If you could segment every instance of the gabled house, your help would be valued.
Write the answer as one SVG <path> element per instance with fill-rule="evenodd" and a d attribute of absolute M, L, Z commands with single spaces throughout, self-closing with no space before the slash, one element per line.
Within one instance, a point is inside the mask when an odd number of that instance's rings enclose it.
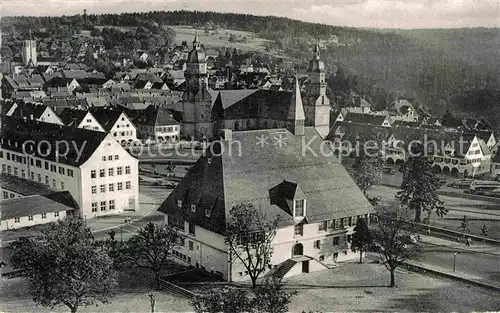
<path fill-rule="evenodd" d="M 185 238 L 185 245 L 174 248 L 174 255 L 181 263 L 212 270 L 221 274 L 224 279 L 231 281 L 242 281 L 250 279 L 240 262 L 230 260 L 228 248 L 225 242 L 227 217 L 233 206 L 243 203 L 250 203 L 257 209 L 263 210 L 270 219 L 279 215 L 280 221 L 277 232 L 272 243 L 274 251 L 271 262 L 271 267 L 266 274 L 281 278 L 326 269 L 328 265 L 358 257 L 351 250 L 349 244 L 354 225 L 359 218 L 367 219 L 374 210 L 340 162 L 332 162 L 333 152 L 328 156 L 320 152 L 323 141 L 314 128 L 295 123 L 290 129 L 274 129 L 250 131 L 238 131 L 224 130 L 222 141 L 214 141 L 157 210 L 165 214 L 165 223 L 175 227 Z M 279 144 L 273 143 L 259 145 L 258 138 L 280 138 Z M 310 150 L 302 148 L 302 141 L 311 142 Z M 290 111 L 299 119 L 301 114 L 294 109 Z"/>
<path fill-rule="evenodd" d="M 103 128 L 92 114 L 92 113 L 86 110 L 74 108 L 64 108 L 59 114 L 59 116 L 65 125 L 83 129 L 87 129 L 96 131 L 105 132 L 104 128 Z"/>
<path fill-rule="evenodd" d="M 173 118 L 173 114 L 168 111 L 164 106 L 154 105 L 149 105 L 145 110 L 127 110 L 138 130 L 138 137 L 148 142 L 169 143 L 177 142 L 179 140 L 181 127 L 179 122 Z"/>
<path fill-rule="evenodd" d="M 419 117 L 417 112 L 412 103 L 405 99 L 397 99 L 392 102 L 388 106 L 387 110 L 392 117 L 393 115 L 396 120 L 418 121 Z"/>
<path fill-rule="evenodd" d="M 353 123 L 370 124 L 369 125 L 379 126 L 390 127 L 391 125 L 388 118 L 384 115 L 366 114 L 355 113 L 349 112 L 344 118 L 345 123 L 346 122 Z"/>
<path fill-rule="evenodd" d="M 60 125 L 64 125 L 60 118 L 57 115 L 49 106 L 43 104 L 27 103 L 14 103 L 9 112 L 12 117 L 20 119 L 28 119 L 33 120 Z"/>
<path fill-rule="evenodd" d="M 104 108 L 91 108 L 89 110 L 106 132 L 110 133 L 114 139 L 118 141 L 122 146 L 130 145 L 137 140 L 137 131 L 135 126 L 127 115 L 123 110 L 116 110 Z"/>

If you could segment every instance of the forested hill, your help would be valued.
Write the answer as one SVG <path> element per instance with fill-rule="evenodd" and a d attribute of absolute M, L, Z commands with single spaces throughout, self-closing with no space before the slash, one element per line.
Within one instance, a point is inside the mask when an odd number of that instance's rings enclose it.
<path fill-rule="evenodd" d="M 317 37 L 326 40 L 336 36 L 340 44 L 326 43 L 326 49 L 321 53 L 330 74 L 334 68 L 340 67 L 339 76 L 350 76 L 345 79 L 329 77 L 329 88 L 335 92 L 351 89 L 359 93 L 370 96 L 375 104 L 383 107 L 386 102 L 395 97 L 407 97 L 439 114 L 443 114 L 447 109 L 472 115 L 487 115 L 493 123 L 500 121 L 500 30 L 480 28 L 461 29 L 411 30 L 388 30 L 360 29 L 308 23 L 279 17 L 209 12 L 185 11 L 172 11 L 160 12 L 90 15 L 85 22 L 81 15 L 74 16 L 31 18 L 2 18 L 2 25 L 10 25 L 14 24 L 18 27 L 32 27 L 41 26 L 53 29 L 55 33 L 64 25 L 68 28 L 92 29 L 93 26 L 111 25 L 120 26 L 137 26 L 146 21 L 153 21 L 163 26 L 188 25 L 202 28 L 208 23 L 222 28 L 249 31 L 256 33 L 260 36 L 275 42 L 273 49 L 281 49 L 287 54 L 301 61 L 303 67 L 311 56 L 308 50 Z"/>

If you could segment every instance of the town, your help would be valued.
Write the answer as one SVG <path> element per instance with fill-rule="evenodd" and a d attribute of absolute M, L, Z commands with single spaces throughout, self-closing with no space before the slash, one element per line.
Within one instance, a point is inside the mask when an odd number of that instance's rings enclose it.
<path fill-rule="evenodd" d="M 0 30 L 4 45 L 0 51 L 1 86 L 0 191 L 3 284 L 16 291 L 6 297 L 6 312 L 38 310 L 34 305 L 71 310 L 99 310 L 111 311 L 192 311 L 203 312 L 450 311 L 499 311 L 500 241 L 499 237 L 500 159 L 498 133 L 487 116 L 473 117 L 452 112 L 437 114 L 409 97 L 394 97 L 372 105 L 372 97 L 348 85 L 342 93 L 329 87 L 330 78 L 343 83 L 342 68 L 325 64 L 323 56 L 330 49 L 343 49 L 362 44 L 362 39 L 345 41 L 334 34 L 307 41 L 307 61 L 289 57 L 278 47 L 270 44 L 258 51 L 242 49 L 256 37 L 210 23 L 171 28 L 144 20 L 137 28 L 124 30 L 96 23 L 99 15 L 83 13 L 74 17 L 82 29 L 58 28 L 54 34 L 44 25 L 7 19 Z M 397 297 L 422 297 L 421 302 L 394 304 Z M 430 293 L 435 304 L 424 303 Z M 213 42 L 227 40 L 223 47 Z M 426 293 L 414 291 L 427 286 Z"/>

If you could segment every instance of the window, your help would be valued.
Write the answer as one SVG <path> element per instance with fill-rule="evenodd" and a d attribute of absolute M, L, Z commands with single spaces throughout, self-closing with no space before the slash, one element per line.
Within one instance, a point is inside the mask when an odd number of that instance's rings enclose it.
<path fill-rule="evenodd" d="M 96 178 L 96 170 L 91 170 L 91 178 L 94 179 Z"/>
<path fill-rule="evenodd" d="M 205 215 L 206 217 L 210 217 L 211 215 L 211 209 L 205 209 Z"/>
<path fill-rule="evenodd" d="M 195 235 L 195 225 L 191 223 L 190 222 L 188 227 L 189 229 L 189 234 Z"/>
<path fill-rule="evenodd" d="M 6 156 L 7 160 L 10 160 L 10 153 L 8 152 L 7 151 Z M 32 163 L 32 165 L 33 165 L 33 164 Z"/>
<path fill-rule="evenodd" d="M 188 242 L 189 248 L 189 250 L 192 251 L 194 250 L 194 245 L 192 241 L 190 241 Z"/>
<path fill-rule="evenodd" d="M 117 167 L 117 175 L 122 175 L 122 169 L 123 171 L 122 167 Z"/>
<path fill-rule="evenodd" d="M 46 213 L 42 213 L 41 216 L 42 219 L 45 219 L 47 217 Z"/>
<path fill-rule="evenodd" d="M 41 160 L 36 160 L 36 161 L 35 165 L 36 163 L 36 167 L 41 168 L 42 166 Z"/>
<path fill-rule="evenodd" d="M 4 164 L 2 164 L 2 172 L 5 172 L 6 170 L 6 165 Z"/>
<path fill-rule="evenodd" d="M 336 252 L 333 254 L 333 258 L 336 259 L 338 258 L 338 252 Z"/>
<path fill-rule="evenodd" d="M 352 217 L 348 217 L 348 225 L 349 227 L 352 226 Z"/>
<path fill-rule="evenodd" d="M 106 209 L 106 201 L 101 201 L 100 205 L 100 209 L 101 211 L 105 211 Z"/>
<path fill-rule="evenodd" d="M 31 174 L 31 180 L 34 180 L 34 172 L 29 173 Z M 10 173 L 9 166 L 8 168 L 8 172 Z"/>
<path fill-rule="evenodd" d="M 114 176 L 114 168 L 109 168 L 108 171 L 108 176 Z"/>
<path fill-rule="evenodd" d="M 33 215 L 29 215 L 28 218 L 29 221 L 33 221 Z"/>
<path fill-rule="evenodd" d="M 319 261 L 324 261 L 324 255 L 320 255 L 319 257 Z"/>
<path fill-rule="evenodd" d="M 9 197 L 9 193 L 5 191 L 3 193 L 3 197 L 4 199 L 8 199 Z"/>
<path fill-rule="evenodd" d="M 70 177 L 73 177 L 74 175 L 74 173 L 72 169 L 68 169 L 67 171 L 67 175 Z"/>
<path fill-rule="evenodd" d="M 333 246 L 338 246 L 339 244 L 339 237 L 333 237 Z"/>
<path fill-rule="evenodd" d="M 16 167 L 14 167 L 14 173 L 13 171 L 14 175 L 14 176 L 18 176 L 18 168 Z"/>
<path fill-rule="evenodd" d="M 119 159 L 119 155 L 115 155 L 114 158 L 114 160 L 118 160 Z"/>
<path fill-rule="evenodd" d="M 10 198 L 14 198 L 15 196 L 15 194 L 11 193 L 10 196 Z"/>
<path fill-rule="evenodd" d="M 14 220 L 15 223 L 20 223 L 20 218 L 15 218 L 15 222 Z"/>
<path fill-rule="evenodd" d="M 294 235 L 297 236 L 302 236 L 303 234 L 303 224 L 297 224 L 299 225 L 295 225 L 294 230 Z"/>
<path fill-rule="evenodd" d="M 44 163 L 45 170 L 49 170 L 49 164 L 46 160 Z"/>
<path fill-rule="evenodd" d="M 191 263 L 191 257 L 188 257 L 187 259 L 188 263 Z"/>
<path fill-rule="evenodd" d="M 196 212 L 196 205 L 195 204 L 191 204 L 191 210 L 192 212 Z"/>
<path fill-rule="evenodd" d="M 115 200 L 109 200 L 109 208 L 110 210 L 114 210 L 115 208 Z"/>
<path fill-rule="evenodd" d="M 102 161 L 106 161 L 106 156 L 102 156 Z"/>
<path fill-rule="evenodd" d="M 314 248 L 319 249 L 320 249 L 321 243 L 321 241 L 320 240 L 316 240 L 314 243 Z"/>
<path fill-rule="evenodd" d="M 108 161 L 114 160 L 113 159 L 113 155 L 109 155 L 108 157 Z"/>
<path fill-rule="evenodd" d="M 93 185 L 91 188 L 91 192 L 92 194 L 96 194 L 97 192 L 96 185 Z"/>
<path fill-rule="evenodd" d="M 105 169 L 100 169 L 100 177 L 105 177 Z"/>
<path fill-rule="evenodd" d="M 97 202 L 93 202 L 92 205 L 92 212 L 94 213 L 98 211 L 98 207 L 97 209 L 98 204 Z"/>
<path fill-rule="evenodd" d="M 105 193 L 106 191 L 106 185 L 102 184 L 100 186 L 100 191 L 101 193 Z"/>
<path fill-rule="evenodd" d="M 130 168 L 130 166 L 126 166 L 125 169 L 125 174 L 130 174 L 131 173 Z"/>
<path fill-rule="evenodd" d="M 319 231 L 326 231 L 327 229 L 327 221 L 322 221 L 324 222 L 320 222 L 319 225 Z"/>
<path fill-rule="evenodd" d="M 54 178 L 52 181 L 53 188 L 56 188 L 56 181 Z"/>
<path fill-rule="evenodd" d="M 40 182 L 42 182 L 41 174 L 39 173 L 37 174 L 38 182 L 42 183 Z"/>
<path fill-rule="evenodd" d="M 109 186 L 109 191 L 112 192 L 114 191 L 114 183 L 110 183 Z"/>
<path fill-rule="evenodd" d="M 118 182 L 117 185 L 117 190 L 119 191 L 123 190 L 123 183 L 122 182 Z"/>
<path fill-rule="evenodd" d="M 59 167 L 59 174 L 60 174 L 64 175 L 65 173 L 65 168 L 61 167 Z"/>
<path fill-rule="evenodd" d="M 54 217 L 59 217 L 59 212 L 54 212 Z"/>
<path fill-rule="evenodd" d="M 182 206 L 182 200 L 177 200 L 177 205 L 180 209 Z"/>
<path fill-rule="evenodd" d="M 304 216 L 304 204 L 305 200 L 301 199 L 303 200 L 299 200 L 295 201 L 295 217 L 300 217 Z"/>
<path fill-rule="evenodd" d="M 61 181 L 60 185 L 62 190 L 66 189 L 65 188 L 64 182 Z"/>

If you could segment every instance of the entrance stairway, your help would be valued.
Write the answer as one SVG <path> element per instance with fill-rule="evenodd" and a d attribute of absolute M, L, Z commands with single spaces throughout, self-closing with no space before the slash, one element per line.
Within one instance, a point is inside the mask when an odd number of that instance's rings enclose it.
<path fill-rule="evenodd" d="M 297 263 L 295 260 L 291 259 L 287 259 L 287 260 L 278 265 L 277 269 L 271 273 L 269 274 L 279 279 L 282 279 Z"/>

